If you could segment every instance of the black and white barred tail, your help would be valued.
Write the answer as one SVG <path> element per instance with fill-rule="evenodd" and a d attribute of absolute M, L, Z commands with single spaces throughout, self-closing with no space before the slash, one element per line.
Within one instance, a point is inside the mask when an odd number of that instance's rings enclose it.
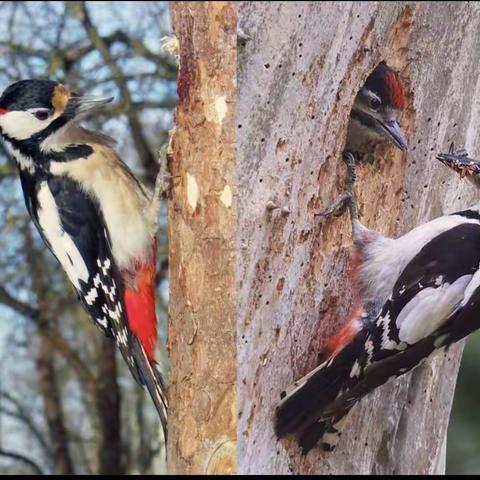
<path fill-rule="evenodd" d="M 167 388 L 162 375 L 155 363 L 150 363 L 142 346 L 136 337 L 132 335 L 132 352 L 137 368 L 138 374 L 143 385 L 145 385 L 153 401 L 159 416 L 161 422 L 165 443 L 167 440 L 167 436 L 168 432 L 167 423 L 168 404 L 167 399 Z"/>
<path fill-rule="evenodd" d="M 289 435 L 295 435 L 305 455 L 323 437 L 323 449 L 332 450 L 335 446 L 339 436 L 343 417 L 347 414 L 349 409 L 343 411 L 326 413 L 325 411 L 355 380 L 360 371 L 357 359 L 364 357 L 365 349 L 366 333 L 362 329 L 350 343 L 345 346 L 337 353 L 282 393 L 282 401 L 278 404 L 275 414 L 275 432 L 279 438 Z"/>

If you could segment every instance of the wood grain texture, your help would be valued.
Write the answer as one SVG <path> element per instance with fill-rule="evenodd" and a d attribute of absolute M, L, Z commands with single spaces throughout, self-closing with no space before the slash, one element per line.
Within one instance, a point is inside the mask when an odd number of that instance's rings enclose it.
<path fill-rule="evenodd" d="M 351 306 L 351 290 L 346 274 L 351 247 L 351 233 L 347 215 L 320 223 L 313 214 L 330 204 L 342 188 L 345 170 L 341 159 L 349 113 L 356 93 L 372 69 L 383 59 L 400 71 L 407 88 L 408 107 L 402 123 L 411 149 L 405 154 L 388 145 L 377 146 L 374 163 L 359 167 L 357 186 L 361 219 L 366 226 L 395 237 L 430 219 L 475 204 L 476 191 L 433 159 L 436 152 L 447 149 L 451 140 L 475 154 L 480 152 L 477 134 L 480 127 L 480 51 L 477 47 L 480 30 L 480 6 L 470 2 L 242 2 L 239 6 L 239 54 L 238 153 L 238 274 L 238 463 L 239 473 L 369 474 L 432 473 L 444 469 L 442 452 L 463 343 L 432 359 L 413 372 L 387 384 L 368 396 L 353 411 L 336 452 L 323 454 L 318 448 L 303 458 L 293 441 L 276 441 L 272 426 L 273 412 L 281 391 L 316 365 L 321 342 L 341 327 Z"/>
<path fill-rule="evenodd" d="M 180 45 L 180 66 L 178 84 L 178 106 L 176 114 L 176 129 L 172 140 L 173 156 L 169 166 L 175 181 L 169 202 L 169 254 L 170 276 L 169 329 L 170 373 L 169 380 L 169 435 L 167 451 L 169 473 L 176 474 L 234 473 L 236 469 L 236 291 L 235 276 L 236 248 L 236 186 L 235 163 L 236 107 L 236 6 L 230 2 L 172 2 L 170 6 L 173 28 Z"/>

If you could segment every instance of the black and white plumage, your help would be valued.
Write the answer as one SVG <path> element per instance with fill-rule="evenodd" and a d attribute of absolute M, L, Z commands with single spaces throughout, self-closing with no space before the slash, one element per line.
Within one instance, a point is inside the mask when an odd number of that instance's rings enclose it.
<path fill-rule="evenodd" d="M 345 150 L 359 155 L 371 150 L 370 146 L 381 141 L 389 141 L 402 150 L 407 150 L 407 142 L 399 123 L 406 106 L 406 102 L 403 85 L 399 75 L 384 62 L 381 62 L 368 77 L 355 98 L 349 121 Z"/>
<path fill-rule="evenodd" d="M 103 135 L 84 129 L 76 123 L 84 113 L 111 100 L 107 98 L 81 97 L 70 93 L 66 87 L 53 81 L 25 80 L 9 86 L 0 99 L 0 131 L 7 149 L 15 159 L 18 167 L 26 206 L 32 220 L 45 243 L 55 256 L 66 273 L 81 302 L 97 327 L 114 339 L 135 379 L 149 390 L 166 433 L 166 407 L 165 386 L 154 362 L 154 349 L 156 338 L 155 297 L 154 293 L 156 210 L 151 196 L 133 175 L 112 148 L 114 141 Z"/>
<path fill-rule="evenodd" d="M 350 321 L 339 334 L 331 339 L 326 346 L 326 360 L 314 370 L 298 381 L 283 394 L 275 415 L 275 429 L 279 437 L 294 433 L 305 454 L 321 439 L 324 450 L 332 450 L 338 442 L 342 424 L 351 408 L 365 395 L 391 378 L 400 376 L 416 367 L 434 351 L 452 344 L 480 327 L 480 204 L 472 208 L 438 218 L 416 228 L 396 239 L 385 238 L 381 234 L 367 229 L 356 218 L 352 219 L 353 236 L 359 262 L 356 274 L 360 300 Z M 440 154 L 443 162 L 462 173 L 462 165 L 468 165 L 472 171 L 472 159 L 450 155 L 450 160 Z"/>
<path fill-rule="evenodd" d="M 371 153 L 376 144 L 387 141 L 403 151 L 408 150 L 408 144 L 400 124 L 402 116 L 407 106 L 403 83 L 399 74 L 382 61 L 377 66 L 370 74 L 356 96 L 350 114 L 344 151 L 344 155 L 349 163 L 353 163 L 353 168 L 357 162 L 372 160 Z M 340 194 L 332 204 L 317 216 L 326 217 L 343 209 L 347 203 L 352 204 L 353 186 L 355 179 L 353 175 L 347 182 L 347 190 Z"/>

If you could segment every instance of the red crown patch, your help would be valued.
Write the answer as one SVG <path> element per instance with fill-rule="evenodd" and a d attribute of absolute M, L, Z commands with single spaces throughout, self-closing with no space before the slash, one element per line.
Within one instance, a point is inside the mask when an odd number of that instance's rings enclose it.
<path fill-rule="evenodd" d="M 406 106 L 406 102 L 402 84 L 397 74 L 393 71 L 389 71 L 386 76 L 385 80 L 388 87 L 387 90 L 392 107 L 399 110 L 403 110 Z"/>

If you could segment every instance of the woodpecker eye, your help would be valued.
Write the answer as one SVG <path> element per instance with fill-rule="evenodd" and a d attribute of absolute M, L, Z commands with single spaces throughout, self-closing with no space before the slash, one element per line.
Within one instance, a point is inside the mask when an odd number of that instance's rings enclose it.
<path fill-rule="evenodd" d="M 376 98 L 372 98 L 370 101 L 370 106 L 373 110 L 377 110 L 381 105 L 381 101 L 380 100 Z"/>
<path fill-rule="evenodd" d="M 50 114 L 49 110 L 38 110 L 34 112 L 34 115 L 37 119 L 42 121 L 47 119 L 48 118 Z"/>

